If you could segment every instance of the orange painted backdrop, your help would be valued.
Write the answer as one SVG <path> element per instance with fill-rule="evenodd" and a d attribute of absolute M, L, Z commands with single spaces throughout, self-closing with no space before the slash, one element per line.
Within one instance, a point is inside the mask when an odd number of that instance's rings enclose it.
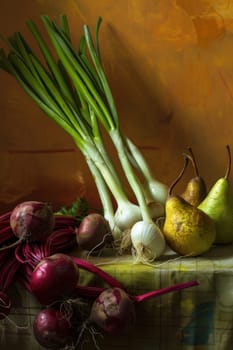
<path fill-rule="evenodd" d="M 192 146 L 197 158 L 201 173 L 209 185 L 225 173 L 226 157 L 225 145 L 229 143 L 233 148 L 233 0 L 83 0 L 8 0 L 1 3 L 0 20 L 0 33 L 5 36 L 11 35 L 14 31 L 21 31 L 28 40 L 34 42 L 24 23 L 30 18 L 40 24 L 39 15 L 48 14 L 55 19 L 62 13 L 68 14 L 73 37 L 78 40 L 82 32 L 82 27 L 85 22 L 93 29 L 98 16 L 104 17 L 101 29 L 101 50 L 106 71 L 118 109 L 120 119 L 123 129 L 143 151 L 154 172 L 156 178 L 168 184 L 175 178 L 182 164 L 181 154 L 187 146 Z M 23 199 L 39 199 L 52 201 L 56 207 L 69 203 L 79 195 L 85 194 L 94 204 L 98 202 L 95 186 L 83 159 L 70 138 L 42 113 L 11 77 L 0 70 L 0 115 L 1 119 L 0 138 L 0 155 L 1 159 L 0 176 L 0 210 L 4 211 Z"/>

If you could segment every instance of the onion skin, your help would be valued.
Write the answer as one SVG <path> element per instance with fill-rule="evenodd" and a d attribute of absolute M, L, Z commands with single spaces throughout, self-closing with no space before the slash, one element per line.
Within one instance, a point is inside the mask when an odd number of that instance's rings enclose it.
<path fill-rule="evenodd" d="M 10 299 L 6 293 L 2 291 L 0 291 L 0 320 L 1 320 L 8 316 L 10 312 L 11 307 L 11 303 Z"/>
<path fill-rule="evenodd" d="M 97 213 L 91 213 L 84 217 L 79 226 L 76 230 L 76 236 L 78 245 L 83 249 L 89 251 L 93 250 L 94 251 L 101 249 L 107 243 L 113 240 L 111 229 L 107 220 L 101 215 Z"/>
<path fill-rule="evenodd" d="M 61 253 L 57 253 L 45 258 L 40 261 L 33 271 L 31 276 L 30 287 L 31 291 L 42 305 L 49 305 L 58 301 L 64 298 L 70 297 L 75 290 L 79 277 L 79 270 L 77 266 L 69 256 Z"/>
<path fill-rule="evenodd" d="M 27 240 L 31 242 L 36 241 L 41 241 L 52 233 L 55 223 L 53 211 L 51 205 L 47 203 L 36 201 L 28 201 L 18 204 L 12 211 L 10 217 L 10 225 L 12 230 L 16 237 Z"/>
<path fill-rule="evenodd" d="M 45 348 L 58 350 L 66 347 L 67 346 L 72 344 L 75 338 L 75 334 L 74 329 L 71 324 L 69 319 L 67 319 L 65 314 L 60 310 L 50 308 L 46 308 L 48 309 L 41 310 L 36 316 L 34 320 L 33 327 L 34 335 L 39 344 Z"/>
<path fill-rule="evenodd" d="M 121 334 L 125 334 L 129 332 L 133 326 L 135 322 L 136 316 L 134 303 L 132 299 L 128 296 L 126 292 L 119 288 L 108 288 L 101 293 L 94 302 L 92 306 L 89 321 L 97 326 L 105 332 L 114 335 Z"/>

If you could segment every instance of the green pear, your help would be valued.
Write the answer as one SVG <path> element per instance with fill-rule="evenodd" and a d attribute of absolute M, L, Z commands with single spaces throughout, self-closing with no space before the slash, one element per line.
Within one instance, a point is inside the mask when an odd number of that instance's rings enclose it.
<path fill-rule="evenodd" d="M 165 220 L 163 228 L 163 232 L 166 240 L 171 249 L 183 256 L 198 256 L 208 251 L 211 247 L 215 239 L 216 233 L 215 224 L 211 218 L 199 209 L 186 201 L 180 196 L 176 195 L 172 195 L 172 190 L 183 174 L 187 164 L 188 160 L 186 156 L 184 168 L 170 188 L 167 200 L 165 204 Z"/>
<path fill-rule="evenodd" d="M 204 180 L 199 174 L 198 168 L 197 165 L 196 160 L 193 153 L 191 148 L 188 148 L 190 154 L 185 154 L 186 157 L 188 157 L 192 164 L 194 171 L 194 177 L 190 179 L 190 180 L 187 185 L 185 190 L 181 196 L 181 197 L 194 206 L 198 206 L 202 201 L 205 197 L 207 193 L 206 185 Z"/>
<path fill-rule="evenodd" d="M 211 188 L 208 194 L 198 207 L 210 217 L 214 220 L 216 227 L 216 236 L 215 243 L 220 244 L 228 244 L 233 242 L 233 194 L 231 186 L 228 178 L 230 173 L 231 163 L 231 154 L 229 145 L 227 145 L 228 159 L 228 165 L 225 176 L 221 178 L 219 178 L 216 182 Z"/>

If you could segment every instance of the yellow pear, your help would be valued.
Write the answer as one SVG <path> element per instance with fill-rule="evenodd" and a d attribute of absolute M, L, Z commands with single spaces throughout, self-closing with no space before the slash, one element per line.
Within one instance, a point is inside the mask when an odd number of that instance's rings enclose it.
<path fill-rule="evenodd" d="M 192 164 L 194 171 L 195 176 L 194 177 L 190 179 L 185 190 L 181 196 L 184 199 L 189 203 L 195 206 L 198 206 L 205 197 L 207 193 L 206 185 L 204 180 L 199 174 L 199 172 L 196 160 L 194 156 L 194 154 L 191 148 L 189 147 L 188 149 L 190 154 L 185 154 L 186 157 L 188 157 Z"/>
<path fill-rule="evenodd" d="M 163 232 L 166 240 L 171 249 L 183 256 L 198 256 L 208 251 L 211 247 L 215 239 L 216 234 L 215 223 L 211 218 L 199 209 L 189 203 L 180 196 L 178 195 L 172 195 L 172 191 L 177 182 L 179 181 L 183 174 L 188 162 L 188 158 L 186 156 L 184 166 L 180 174 L 170 187 L 167 200 L 165 204 L 165 220 L 163 228 Z"/>

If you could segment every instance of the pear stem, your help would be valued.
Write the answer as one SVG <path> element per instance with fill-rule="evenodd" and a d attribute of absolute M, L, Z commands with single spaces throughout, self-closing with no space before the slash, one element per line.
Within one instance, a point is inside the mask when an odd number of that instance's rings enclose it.
<path fill-rule="evenodd" d="M 170 187 L 168 193 L 169 196 L 171 196 L 173 190 L 176 184 L 179 182 L 183 175 L 188 164 L 189 159 L 185 154 L 184 161 L 184 165 L 181 171 L 177 177 L 173 182 Z"/>
<path fill-rule="evenodd" d="M 231 146 L 227 145 L 226 146 L 228 157 L 228 163 L 226 171 L 224 178 L 227 179 L 228 179 L 231 169 L 231 152 L 230 147 Z"/>
<path fill-rule="evenodd" d="M 199 177 L 199 172 L 196 160 L 193 152 L 191 147 L 189 147 L 188 150 L 190 154 L 190 155 L 191 156 L 187 155 L 191 161 L 192 163 L 193 169 L 194 167 L 194 172 L 196 177 Z"/>

